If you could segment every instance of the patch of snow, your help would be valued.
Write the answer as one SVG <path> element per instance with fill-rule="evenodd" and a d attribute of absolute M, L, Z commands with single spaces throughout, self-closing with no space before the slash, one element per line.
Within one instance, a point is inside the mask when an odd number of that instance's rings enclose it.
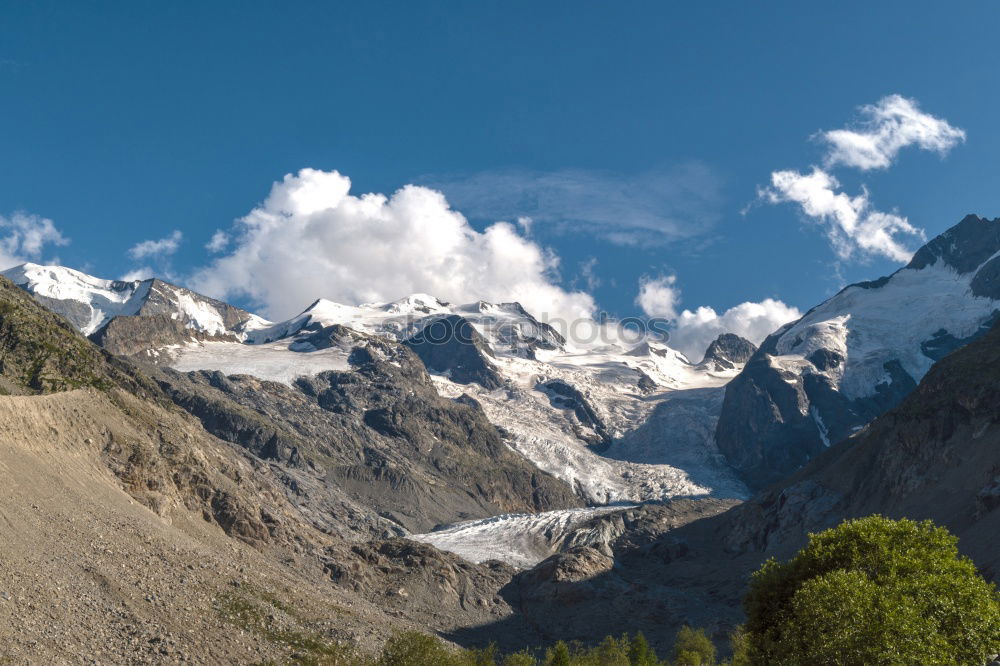
<path fill-rule="evenodd" d="M 818 409 L 814 407 L 810 407 L 809 411 L 815 422 L 821 439 L 825 447 L 829 447 L 831 444 L 828 433 L 828 429 L 823 421 Z"/>

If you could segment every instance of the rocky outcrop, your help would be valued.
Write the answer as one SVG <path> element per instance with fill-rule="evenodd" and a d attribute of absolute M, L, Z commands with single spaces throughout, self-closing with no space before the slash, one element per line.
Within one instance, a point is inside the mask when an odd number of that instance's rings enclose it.
<path fill-rule="evenodd" d="M 453 381 L 462 384 L 476 382 L 489 391 L 502 386 L 502 379 L 489 360 L 494 355 L 486 342 L 469 321 L 461 316 L 452 314 L 431 318 L 423 324 L 421 330 L 404 342 L 423 362 L 427 369 L 433 372 L 445 374 Z"/>
<path fill-rule="evenodd" d="M 7 279 L 0 276 L 0 394 L 13 393 L 43 393 L 63 391 L 76 388 L 92 387 L 104 390 L 120 387 L 142 396 L 149 396 L 150 388 L 128 363 L 123 363 L 88 342 L 63 318 L 47 310 Z"/>
<path fill-rule="evenodd" d="M 713 370 L 718 372 L 735 369 L 744 365 L 752 356 L 757 349 L 755 345 L 748 340 L 732 333 L 723 333 L 708 346 L 700 365 L 709 367 Z"/>
<path fill-rule="evenodd" d="M 728 387 L 715 435 L 718 447 L 749 484 L 759 489 L 788 475 L 834 443 L 843 440 L 876 417 L 900 403 L 937 359 L 983 335 L 1000 318 L 1000 301 L 993 300 L 1000 291 L 1000 270 L 994 256 L 1000 249 L 1000 219 L 991 221 L 975 216 L 970 216 L 920 249 L 906 267 L 883 279 L 850 286 L 797 321 L 778 330 L 766 339 Z"/>
<path fill-rule="evenodd" d="M 234 341 L 238 338 L 232 334 L 214 335 L 190 328 L 182 322 L 168 314 L 136 316 L 117 316 L 89 337 L 94 342 L 113 354 L 124 356 L 138 356 L 147 361 L 154 362 L 158 361 L 160 348 L 192 341 L 225 340 Z"/>
<path fill-rule="evenodd" d="M 538 383 L 536 389 L 548 395 L 550 402 L 554 407 L 571 411 L 575 417 L 574 427 L 576 436 L 590 445 L 603 449 L 611 444 L 612 437 L 606 425 L 586 396 L 576 387 L 561 379 L 553 379 Z"/>

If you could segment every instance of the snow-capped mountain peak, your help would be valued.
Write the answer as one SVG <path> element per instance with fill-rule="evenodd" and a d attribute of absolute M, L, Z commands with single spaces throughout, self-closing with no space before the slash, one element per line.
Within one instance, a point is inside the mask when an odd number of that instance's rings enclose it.
<path fill-rule="evenodd" d="M 65 316 L 86 335 L 90 335 L 114 317 L 123 314 L 134 314 L 139 308 L 142 300 L 148 292 L 152 281 L 121 281 L 100 279 L 72 269 L 60 266 L 46 266 L 30 263 L 26 263 L 7 270 L 2 273 L 15 283 L 31 293 L 45 305 Z"/>
<path fill-rule="evenodd" d="M 910 392 L 938 359 L 987 331 L 1000 317 L 1000 221 L 969 216 L 922 247 L 908 264 L 891 275 L 876 280 L 850 285 L 794 322 L 771 334 L 728 388 L 716 438 L 721 449 L 754 483 L 767 484 L 794 470 L 825 447 L 843 439 L 896 404 Z"/>
<path fill-rule="evenodd" d="M 210 336 L 234 334 L 248 328 L 263 326 L 267 323 L 261 318 L 227 304 L 155 278 L 132 281 L 108 280 L 94 277 L 76 270 L 60 266 L 46 266 L 30 263 L 26 263 L 4 271 L 3 275 L 36 297 L 43 305 L 65 317 L 85 335 L 95 334 L 117 317 L 144 315 L 166 315 L 186 328 Z"/>

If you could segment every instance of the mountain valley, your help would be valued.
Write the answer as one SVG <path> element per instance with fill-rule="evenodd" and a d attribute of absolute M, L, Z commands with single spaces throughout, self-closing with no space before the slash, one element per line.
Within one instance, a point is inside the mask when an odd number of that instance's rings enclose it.
<path fill-rule="evenodd" d="M 659 648 L 682 623 L 704 626 L 719 640 L 740 620 L 739 602 L 749 573 L 769 556 L 788 557 L 811 532 L 869 513 L 934 519 L 961 536 L 961 547 L 990 579 L 999 571 L 991 537 L 1000 501 L 1000 460 L 996 443 L 1000 221 L 970 216 L 917 251 L 910 263 L 889 277 L 848 287 L 756 345 L 729 332 L 715 339 L 701 360 L 689 360 L 660 338 L 624 339 L 620 333 L 581 343 L 515 303 L 450 304 L 420 293 L 389 303 L 346 305 L 319 299 L 296 316 L 278 323 L 162 280 L 108 281 L 63 267 L 23 264 L 0 277 L 0 472 L 4 487 L 0 510 L 11 536 L 0 552 L 2 636 L 18 655 L 37 654 L 64 661 L 84 653 L 97 660 L 109 640 L 134 648 L 135 663 L 171 655 L 203 662 L 288 658 L 287 635 L 330 650 L 341 640 L 372 650 L 401 628 L 427 629 L 465 646 L 497 641 L 505 650 L 592 636 L 595 623 L 605 633 L 644 631 Z"/>

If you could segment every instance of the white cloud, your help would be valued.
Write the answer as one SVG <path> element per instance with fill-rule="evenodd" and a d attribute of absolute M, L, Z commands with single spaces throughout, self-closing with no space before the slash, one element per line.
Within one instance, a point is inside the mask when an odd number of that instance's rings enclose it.
<path fill-rule="evenodd" d="M 654 278 L 646 277 L 640 279 L 636 303 L 647 316 L 672 319 L 668 344 L 694 362 L 700 362 L 709 344 L 723 333 L 733 333 L 745 338 L 758 345 L 768 335 L 782 325 L 802 316 L 799 310 L 778 300 L 768 298 L 760 302 L 745 302 L 728 309 L 719 315 L 712 307 L 700 306 L 693 311 L 686 309 L 678 313 L 682 295 L 675 275 Z"/>
<path fill-rule="evenodd" d="M 525 231 L 543 226 L 557 233 L 588 233 L 625 246 L 660 244 L 702 235 L 711 229 L 721 217 L 722 184 L 718 176 L 704 164 L 692 163 L 671 168 L 626 175 L 591 170 L 565 169 L 547 172 L 520 170 L 488 171 L 461 178 L 428 177 L 429 184 L 445 193 L 456 206 L 475 219 L 498 220 L 518 219 Z"/>
<path fill-rule="evenodd" d="M 796 308 L 777 300 L 768 298 L 760 302 L 745 302 L 728 309 L 719 315 L 712 307 L 702 306 L 693 311 L 685 310 L 678 315 L 670 335 L 669 345 L 681 352 L 693 362 L 700 362 L 708 345 L 722 333 L 733 333 L 749 340 L 758 346 L 771 333 L 784 324 L 800 318 L 802 313 Z"/>
<path fill-rule="evenodd" d="M 635 302 L 647 316 L 669 319 L 675 319 L 677 315 L 677 307 L 680 301 L 680 291 L 676 284 L 676 276 L 671 275 L 652 278 L 647 276 L 640 279 L 639 293 L 636 297 Z"/>
<path fill-rule="evenodd" d="M 829 145 L 823 168 L 813 167 L 811 173 L 804 174 L 794 170 L 772 171 L 770 187 L 758 189 L 758 198 L 773 204 L 791 202 L 799 205 L 803 214 L 823 227 L 838 257 L 848 259 L 858 253 L 865 257 L 880 255 L 902 263 L 913 255 L 901 236 L 925 240 L 924 230 L 911 225 L 906 216 L 880 211 L 873 207 L 868 189 L 862 184 L 861 193 L 853 197 L 839 190 L 841 184 L 828 170 L 837 166 L 853 167 L 864 171 L 889 167 L 903 148 L 913 145 L 943 155 L 965 138 L 965 132 L 944 120 L 920 111 L 917 101 L 890 94 L 874 104 L 861 107 L 862 120 L 855 129 L 840 129 L 820 133 L 819 137 Z"/>
<path fill-rule="evenodd" d="M 129 282 L 149 279 L 157 276 L 156 272 L 149 266 L 143 266 L 129 271 L 121 276 L 118 280 Z"/>
<path fill-rule="evenodd" d="M 823 132 L 819 137 L 830 146 L 823 163 L 829 168 L 838 165 L 853 167 L 863 170 L 884 169 L 891 165 L 900 150 L 911 145 L 943 155 L 967 137 L 964 131 L 951 125 L 946 121 L 921 111 L 916 101 L 895 94 L 884 97 L 875 104 L 861 107 L 863 119 L 856 129 L 841 129 Z"/>
<path fill-rule="evenodd" d="M 223 230 L 216 230 L 210 240 L 205 246 L 206 249 L 213 253 L 220 253 L 228 247 L 230 240 L 229 234 Z"/>
<path fill-rule="evenodd" d="M 143 241 L 135 245 L 128 250 L 129 256 L 136 260 L 151 257 L 165 257 L 171 255 L 176 252 L 179 247 L 183 237 L 182 232 L 178 230 L 174 230 L 170 235 L 161 239 Z"/>
<path fill-rule="evenodd" d="M 596 268 L 598 264 L 598 258 L 592 257 L 587 260 L 579 263 L 580 277 L 586 286 L 588 291 L 592 292 L 602 284 L 601 278 L 597 275 Z"/>
<path fill-rule="evenodd" d="M 52 220 L 23 212 L 17 212 L 8 217 L 0 216 L 0 270 L 12 267 L 29 260 L 39 260 L 46 245 L 63 246 L 69 242 L 56 227 Z"/>
<path fill-rule="evenodd" d="M 191 287 L 217 297 L 245 296 L 263 306 L 268 317 L 278 319 L 294 315 L 318 297 L 351 304 L 394 300 L 414 292 L 428 293 L 451 302 L 517 300 L 537 316 L 570 319 L 591 317 L 596 305 L 587 293 L 565 290 L 556 284 L 557 257 L 519 234 L 513 224 L 497 223 L 478 233 L 459 212 L 452 209 L 442 193 L 425 187 L 408 185 L 389 196 L 381 194 L 351 195 L 349 178 L 338 173 L 304 169 L 274 184 L 267 199 L 234 225 L 232 249 L 192 276 Z"/>
<path fill-rule="evenodd" d="M 924 239 L 923 231 L 912 226 L 905 216 L 874 210 L 867 190 L 854 197 L 838 191 L 840 184 L 835 177 L 815 166 L 810 174 L 804 174 L 791 170 L 772 172 L 771 187 L 761 189 L 761 196 L 771 203 L 793 202 L 798 204 L 805 215 L 824 226 L 826 233 L 838 256 L 843 259 L 851 258 L 856 249 L 867 255 L 881 255 L 900 262 L 908 261 L 913 252 L 902 243 L 899 236 L 909 236 Z"/>

